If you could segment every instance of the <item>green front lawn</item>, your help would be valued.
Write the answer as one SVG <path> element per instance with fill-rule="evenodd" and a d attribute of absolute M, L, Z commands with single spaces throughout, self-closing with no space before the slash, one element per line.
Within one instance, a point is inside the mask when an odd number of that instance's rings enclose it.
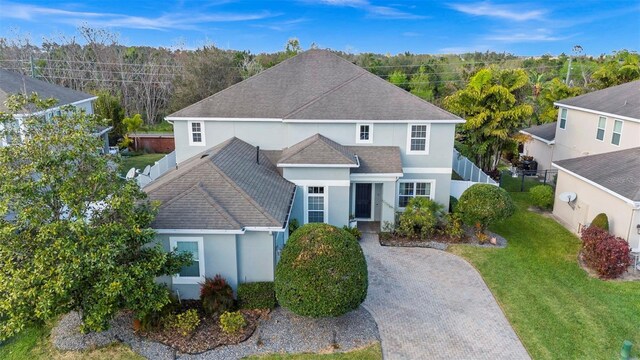
<path fill-rule="evenodd" d="M 640 282 L 626 282 L 604 281 L 589 277 L 579 266 L 577 262 L 580 240 L 552 219 L 527 211 L 529 193 L 510 193 L 519 207 L 515 215 L 491 229 L 508 239 L 508 247 L 504 249 L 488 249 L 458 245 L 451 248 L 453 252 L 464 257 L 477 268 L 502 307 L 507 317 L 527 349 L 534 359 L 616 359 L 625 338 L 634 342 L 633 356 L 640 357 Z"/>
<path fill-rule="evenodd" d="M 157 161 L 165 156 L 165 154 L 144 154 L 142 155 L 126 156 L 122 156 L 121 173 L 124 175 L 130 168 L 134 167 L 137 169 L 143 170 L 147 165 L 153 166 L 155 163 Z"/>
<path fill-rule="evenodd" d="M 375 360 L 382 359 L 382 353 L 380 344 L 378 343 L 361 349 L 343 353 L 315 354 L 279 354 L 256 356 L 244 358 L 248 360 Z"/>

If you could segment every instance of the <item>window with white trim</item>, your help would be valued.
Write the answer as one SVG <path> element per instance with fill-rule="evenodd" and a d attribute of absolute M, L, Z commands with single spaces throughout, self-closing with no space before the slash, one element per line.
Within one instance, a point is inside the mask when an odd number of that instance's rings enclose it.
<path fill-rule="evenodd" d="M 409 124 L 408 135 L 407 153 L 421 153 L 423 154 L 428 152 L 428 140 L 429 126 L 426 124 Z"/>
<path fill-rule="evenodd" d="M 205 146 L 204 129 L 204 122 L 189 122 L 189 145 Z"/>
<path fill-rule="evenodd" d="M 307 223 L 323 223 L 327 221 L 326 210 L 326 198 L 325 187 L 321 186 L 309 186 L 307 189 Z"/>
<path fill-rule="evenodd" d="M 398 201 L 398 208 L 405 208 L 411 199 L 415 197 L 427 197 L 433 200 L 433 182 L 415 181 L 417 182 L 399 182 Z"/>
<path fill-rule="evenodd" d="M 565 108 L 561 108 L 560 117 L 560 123 L 559 125 L 560 129 L 566 129 L 567 115 L 567 109 Z"/>
<path fill-rule="evenodd" d="M 198 283 L 204 279 L 204 260 L 203 237 L 171 237 L 170 242 L 171 248 L 180 253 L 186 252 L 192 254 L 192 260 L 191 264 L 184 266 L 174 277 L 174 283 Z"/>
<path fill-rule="evenodd" d="M 371 124 L 357 124 L 357 130 L 356 143 L 371 143 L 373 134 L 372 135 L 373 129 L 373 125 Z"/>
<path fill-rule="evenodd" d="M 598 118 L 599 119 L 596 137 L 597 140 L 603 141 L 605 136 L 605 133 L 607 118 L 602 116 Z"/>
<path fill-rule="evenodd" d="M 614 123 L 612 137 L 611 143 L 615 145 L 620 145 L 623 122 L 622 120 L 614 120 Z"/>

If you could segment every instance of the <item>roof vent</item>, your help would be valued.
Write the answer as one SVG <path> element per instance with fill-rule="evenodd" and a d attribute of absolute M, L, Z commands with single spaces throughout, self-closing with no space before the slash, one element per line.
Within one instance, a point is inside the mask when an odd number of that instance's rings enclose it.
<path fill-rule="evenodd" d="M 204 153 L 206 154 L 201 155 L 200 159 L 207 157 L 211 154 L 208 153 Z"/>
<path fill-rule="evenodd" d="M 258 146 L 256 146 L 256 163 L 259 164 L 260 164 L 260 147 Z"/>

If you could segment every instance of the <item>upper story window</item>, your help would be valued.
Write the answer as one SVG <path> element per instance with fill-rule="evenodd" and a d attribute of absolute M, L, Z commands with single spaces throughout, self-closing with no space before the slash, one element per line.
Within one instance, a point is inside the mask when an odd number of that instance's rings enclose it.
<path fill-rule="evenodd" d="M 321 186 L 311 186 L 307 188 L 307 223 L 322 223 L 327 221 L 327 217 L 326 210 L 327 209 L 325 187 Z"/>
<path fill-rule="evenodd" d="M 372 143 L 373 139 L 373 125 L 371 124 L 357 124 L 356 144 L 357 143 Z"/>
<path fill-rule="evenodd" d="M 197 146 L 205 146 L 204 123 L 202 122 L 188 122 L 189 130 L 189 144 Z"/>
<path fill-rule="evenodd" d="M 561 108 L 560 117 L 560 123 L 559 125 L 560 129 L 566 129 L 567 115 L 567 109 L 565 108 Z"/>
<path fill-rule="evenodd" d="M 204 279 L 204 260 L 203 237 L 171 237 L 170 242 L 171 248 L 176 250 L 178 252 L 184 252 L 192 254 L 192 260 L 191 264 L 184 266 L 174 278 L 174 283 L 198 283 Z"/>
<path fill-rule="evenodd" d="M 599 119 L 597 132 L 596 137 L 597 140 L 603 141 L 605 136 L 605 133 L 607 118 L 601 116 Z"/>
<path fill-rule="evenodd" d="M 429 125 L 425 124 L 410 124 L 408 128 L 408 133 L 407 154 L 428 154 L 428 147 Z"/>
<path fill-rule="evenodd" d="M 615 120 L 613 130 L 611 143 L 615 145 L 620 145 L 623 122 L 622 120 Z"/>
<path fill-rule="evenodd" d="M 433 198 L 432 194 L 433 181 L 428 181 L 406 182 L 399 182 L 398 203 L 399 208 L 405 208 L 409 202 L 410 199 L 416 197 L 427 197 L 431 199 Z"/>

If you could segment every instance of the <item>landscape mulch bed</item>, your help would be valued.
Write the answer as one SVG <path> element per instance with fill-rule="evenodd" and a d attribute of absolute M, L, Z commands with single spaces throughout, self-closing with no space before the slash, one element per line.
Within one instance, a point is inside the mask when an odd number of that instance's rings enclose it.
<path fill-rule="evenodd" d="M 379 233 L 379 241 L 382 246 L 409 247 L 413 247 L 432 248 L 442 250 L 446 250 L 449 245 L 460 244 L 466 244 L 480 247 L 499 248 L 506 247 L 507 243 L 506 239 L 499 235 L 488 231 L 484 232 L 489 236 L 490 239 L 495 236 L 496 240 L 495 246 L 488 241 L 484 243 L 480 243 L 472 228 L 467 228 L 463 237 L 459 239 L 448 237 L 450 236 L 436 234 L 431 236 L 427 239 L 408 238 L 388 233 Z"/>
<path fill-rule="evenodd" d="M 182 311 L 195 308 L 200 315 L 200 323 L 194 332 L 187 336 L 183 336 L 173 329 L 162 328 L 145 332 L 140 330 L 139 335 L 172 347 L 180 352 L 190 354 L 197 354 L 225 345 L 229 345 L 241 343 L 251 337 L 257 326 L 260 319 L 268 315 L 269 310 L 239 310 L 243 315 L 247 324 L 243 330 L 236 334 L 225 334 L 220 327 L 218 317 L 205 316 L 199 301 L 188 301 L 183 300 Z"/>

